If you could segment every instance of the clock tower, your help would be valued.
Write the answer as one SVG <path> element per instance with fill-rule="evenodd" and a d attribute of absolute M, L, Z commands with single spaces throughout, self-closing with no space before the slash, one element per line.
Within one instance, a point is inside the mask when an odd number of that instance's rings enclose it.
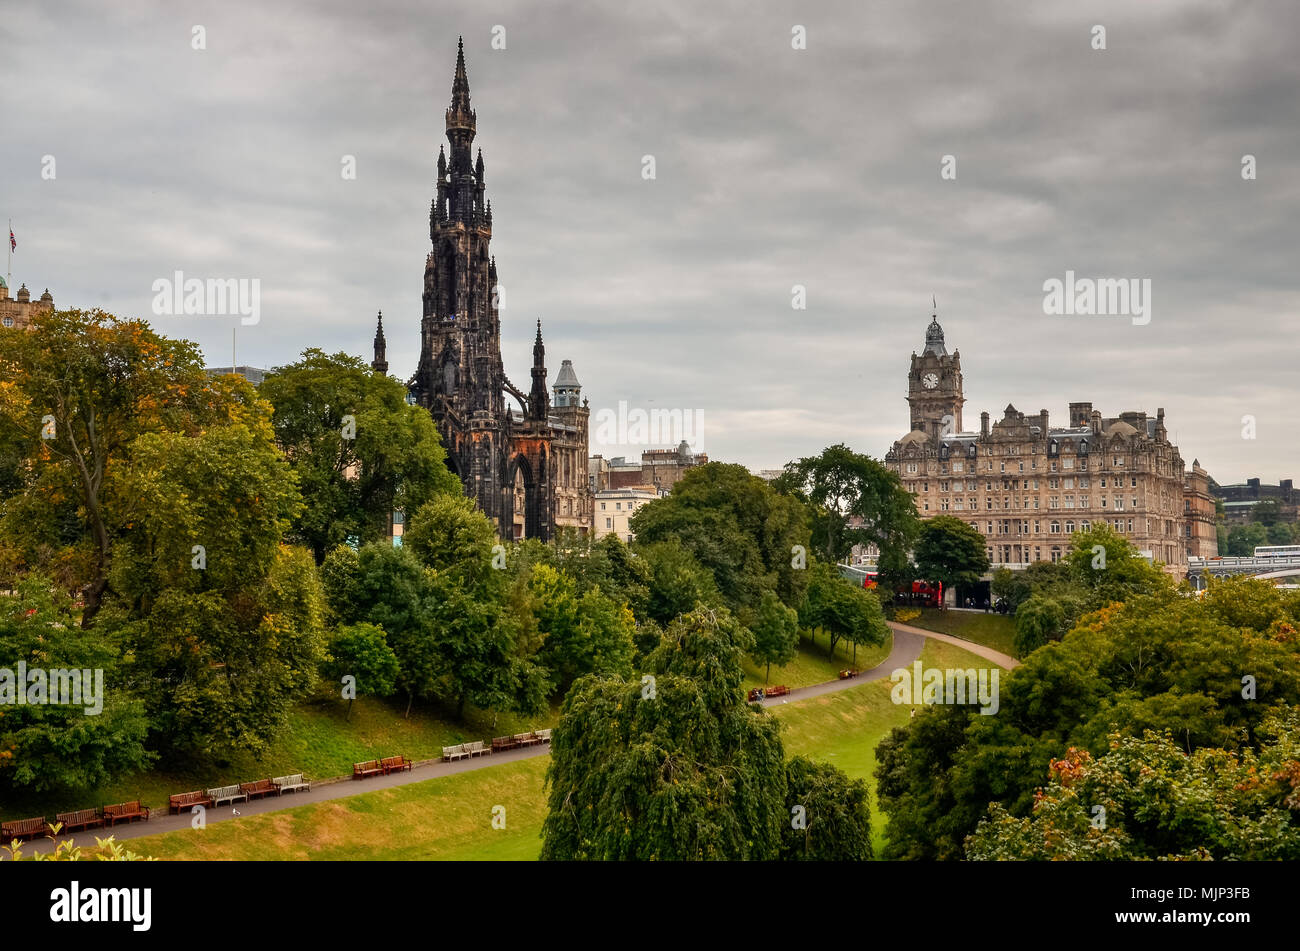
<path fill-rule="evenodd" d="M 962 408 L 964 401 L 959 351 L 947 352 L 942 329 L 935 314 L 927 329 L 925 346 L 921 354 L 912 353 L 907 398 L 910 406 L 911 430 L 922 431 L 937 442 L 939 437 L 962 432 Z"/>

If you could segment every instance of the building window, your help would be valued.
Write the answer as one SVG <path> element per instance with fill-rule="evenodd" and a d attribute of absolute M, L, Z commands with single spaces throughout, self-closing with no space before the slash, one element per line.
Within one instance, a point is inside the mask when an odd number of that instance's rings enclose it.
<path fill-rule="evenodd" d="M 1054 534 L 1060 534 L 1060 523 L 1056 520 L 1052 520 L 1049 524 L 1049 533 Z"/>
<path fill-rule="evenodd" d="M 14 326 L 14 322 L 12 318 L 6 315 L 3 319 L 3 326 L 7 328 L 11 328 Z"/>
<path fill-rule="evenodd" d="M 918 467 L 916 463 L 908 463 L 906 470 L 909 473 L 917 473 Z"/>
<path fill-rule="evenodd" d="M 955 473 L 960 473 L 964 472 L 964 463 L 960 462 L 954 462 L 951 470 Z"/>
<path fill-rule="evenodd" d="M 603 512 L 606 508 L 606 504 L 605 502 L 601 502 L 601 509 Z"/>
<path fill-rule="evenodd" d="M 1059 562 L 1061 557 L 1061 549 L 1058 547 L 1053 547 L 1051 550 L 1051 561 L 1055 563 Z"/>
<path fill-rule="evenodd" d="M 1072 535 L 1075 530 L 1075 523 L 1068 519 L 1065 523 L 1065 532 Z"/>
<path fill-rule="evenodd" d="M 611 530 L 612 526 L 612 519 L 607 517 L 606 520 L 606 528 Z"/>

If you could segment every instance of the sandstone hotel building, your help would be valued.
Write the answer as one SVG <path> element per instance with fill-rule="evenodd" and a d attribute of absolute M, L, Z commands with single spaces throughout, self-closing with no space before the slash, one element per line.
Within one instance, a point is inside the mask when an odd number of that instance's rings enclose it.
<path fill-rule="evenodd" d="M 1105 418 L 1090 402 L 1070 402 L 1066 426 L 1051 426 L 1047 409 L 1029 416 L 1009 404 L 998 421 L 981 412 L 979 432 L 966 432 L 962 425 L 963 385 L 959 350 L 949 354 L 936 316 L 928 326 L 924 350 L 911 356 L 907 399 L 911 409 L 911 429 L 886 453 L 886 463 L 912 495 L 923 519 L 945 513 L 965 520 L 983 535 L 992 567 L 1021 568 L 1034 561 L 1059 560 L 1069 549 L 1071 533 L 1104 522 L 1175 575 L 1185 574 L 1189 554 L 1205 558 L 1217 554 L 1213 501 L 1208 491 L 1208 474 L 1195 462 L 1188 472 L 1177 447 L 1169 441 L 1163 408 L 1152 417 L 1136 410 Z"/>

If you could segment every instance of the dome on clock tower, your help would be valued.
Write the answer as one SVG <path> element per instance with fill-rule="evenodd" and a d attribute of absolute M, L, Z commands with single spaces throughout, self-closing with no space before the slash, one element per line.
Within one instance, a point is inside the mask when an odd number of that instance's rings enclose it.
<path fill-rule="evenodd" d="M 932 353 L 937 356 L 947 356 L 943 331 L 937 320 L 937 315 L 933 315 L 926 332 L 926 338 L 925 353 Z"/>

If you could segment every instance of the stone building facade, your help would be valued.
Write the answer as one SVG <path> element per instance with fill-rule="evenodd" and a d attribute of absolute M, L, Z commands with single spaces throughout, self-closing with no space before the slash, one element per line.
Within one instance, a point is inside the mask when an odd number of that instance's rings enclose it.
<path fill-rule="evenodd" d="M 1210 489 L 1210 479 L 1207 471 L 1200 465 L 1199 460 L 1194 460 L 1191 469 L 1185 473 L 1184 492 L 1184 533 L 1186 544 L 1186 553 L 1189 558 L 1212 558 L 1218 556 L 1217 515 L 1215 500 Z"/>
<path fill-rule="evenodd" d="M 26 329 L 36 314 L 54 310 L 53 298 L 47 288 L 36 302 L 31 299 L 31 295 L 25 284 L 21 285 L 15 296 L 10 296 L 8 285 L 4 278 L 0 275 L 0 327 Z"/>
<path fill-rule="evenodd" d="M 444 116 L 449 149 L 438 154 L 436 190 L 429 217 L 431 245 L 424 272 L 420 355 L 416 372 L 408 382 L 411 402 L 430 410 L 446 448 L 447 463 L 502 534 L 548 539 L 566 525 L 586 534 L 591 529 L 592 497 L 588 482 L 588 406 L 570 362 L 566 360 L 549 393 L 540 320 L 537 324 L 530 385 L 526 393 L 506 376 L 502 365 L 497 266 L 490 251 L 493 223 L 492 203 L 485 200 L 485 168 L 481 149 L 473 160 L 470 149 L 476 134 L 476 114 L 471 107 L 462 42 L 458 50 L 450 105 Z M 387 371 L 386 346 L 381 319 L 376 332 L 374 366 L 379 373 Z"/>
<path fill-rule="evenodd" d="M 1177 575 L 1186 571 L 1188 547 L 1183 458 L 1168 438 L 1163 408 L 1153 418 L 1144 412 L 1125 412 L 1107 419 L 1088 402 L 1070 402 L 1066 426 L 1051 426 L 1047 409 L 1028 416 L 1009 404 L 998 421 L 982 412 L 979 432 L 966 432 L 962 427 L 963 383 L 959 350 L 949 353 L 936 315 L 927 329 L 924 349 L 911 357 L 907 398 L 911 411 L 911 430 L 891 447 L 884 460 L 912 495 L 923 519 L 945 513 L 965 520 L 984 536 L 992 566 L 1018 568 L 1036 561 L 1057 561 L 1069 550 L 1070 534 L 1102 521 Z"/>
<path fill-rule="evenodd" d="M 1218 486 L 1213 494 L 1223 501 L 1225 523 L 1230 526 L 1250 523 L 1254 509 L 1261 501 L 1272 500 L 1278 503 L 1281 520 L 1286 521 L 1300 521 L 1300 493 L 1295 488 L 1291 479 L 1282 480 L 1276 485 L 1262 483 L 1260 478 L 1248 478 L 1244 483 L 1237 483 Z"/>

